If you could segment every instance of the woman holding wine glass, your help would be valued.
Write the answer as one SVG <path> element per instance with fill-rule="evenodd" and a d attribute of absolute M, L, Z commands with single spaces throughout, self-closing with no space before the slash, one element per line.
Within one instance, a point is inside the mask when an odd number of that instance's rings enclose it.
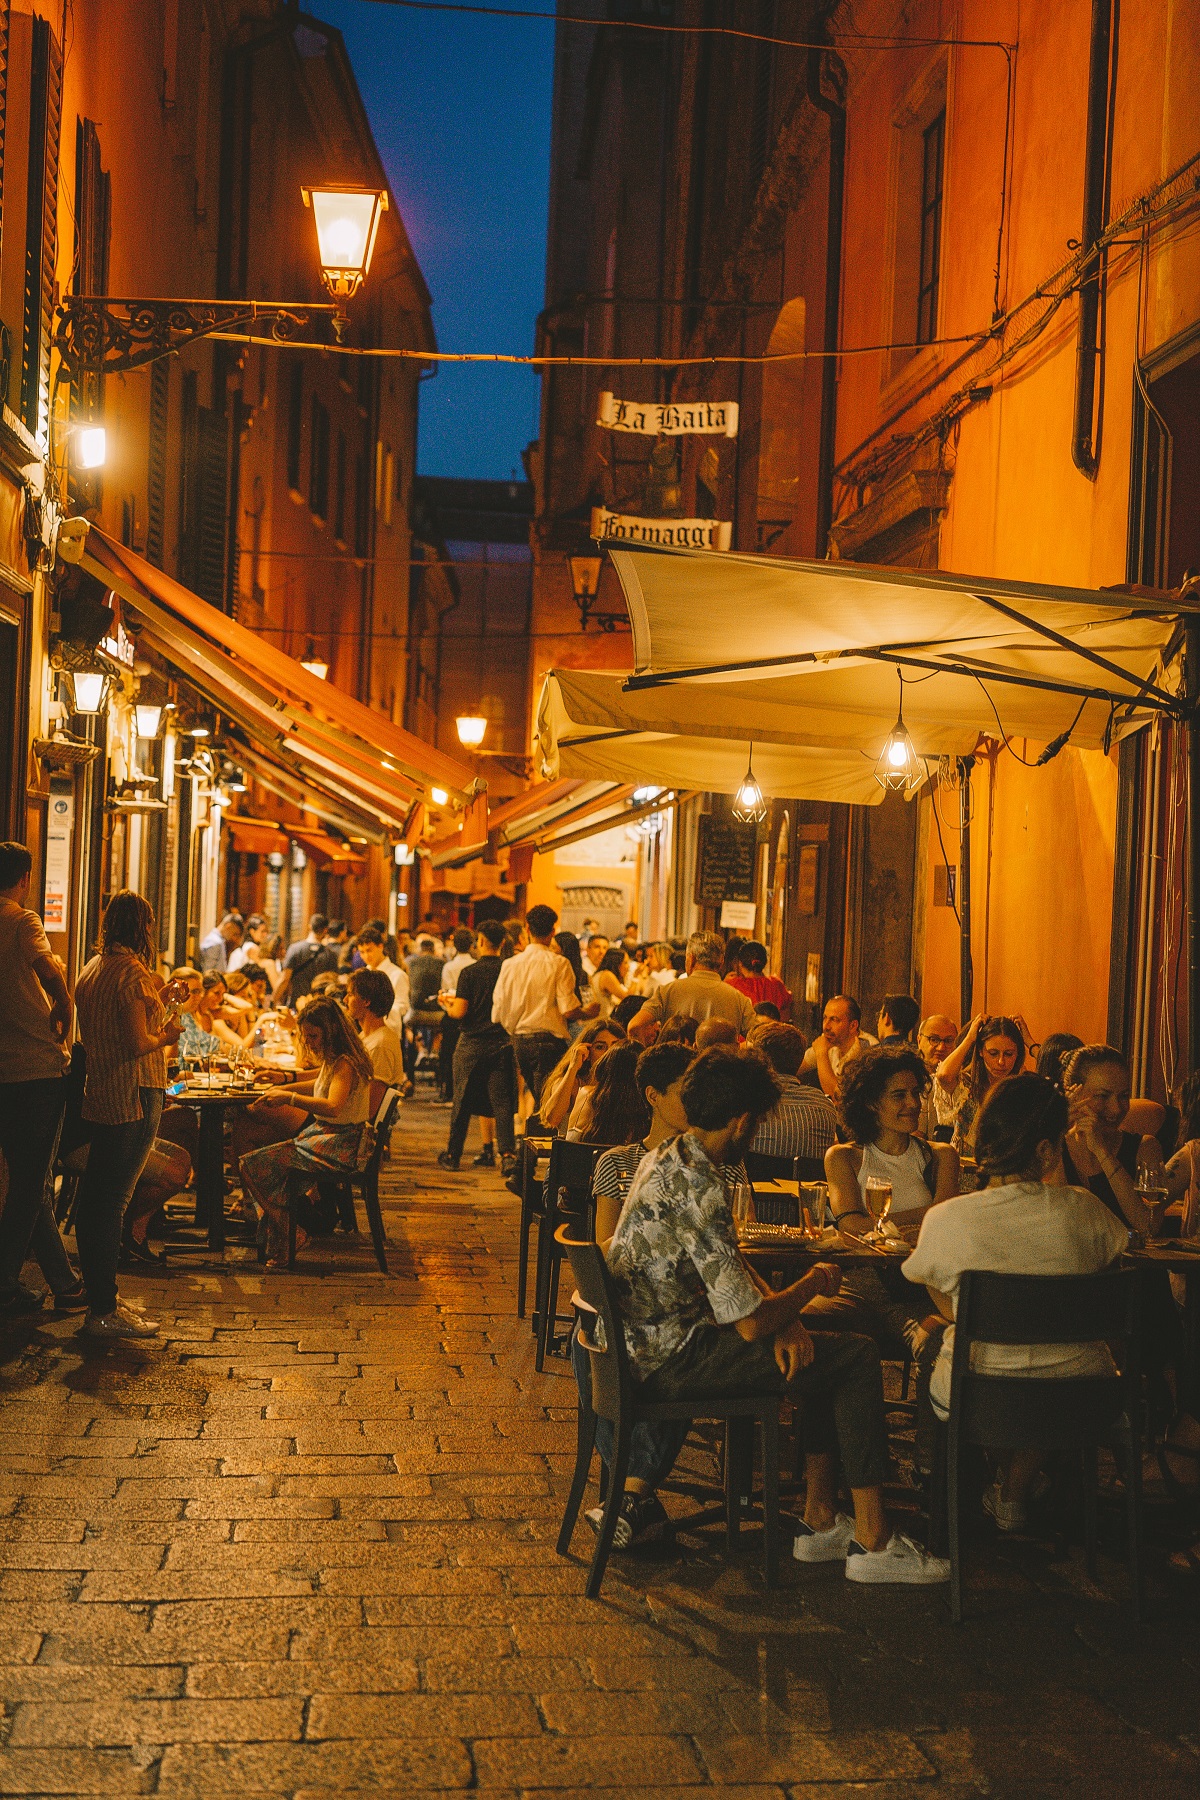
<path fill-rule="evenodd" d="M 884 1221 L 890 1219 L 897 1235 L 889 1234 L 891 1242 L 914 1242 L 928 1208 L 960 1192 L 958 1154 L 948 1145 L 931 1145 L 917 1134 L 923 1098 L 932 1078 L 916 1052 L 900 1047 L 882 1047 L 847 1061 L 843 1067 L 840 1113 L 851 1142 L 832 1146 L 824 1158 L 830 1205 L 835 1224 L 845 1238 L 863 1240 L 882 1250 Z M 917 1356 L 942 1328 L 922 1295 L 902 1278 L 897 1264 L 880 1254 L 878 1268 L 866 1265 L 846 1271 L 838 1295 L 812 1301 L 803 1314 L 810 1329 L 850 1330 L 873 1336 L 885 1356 Z"/>

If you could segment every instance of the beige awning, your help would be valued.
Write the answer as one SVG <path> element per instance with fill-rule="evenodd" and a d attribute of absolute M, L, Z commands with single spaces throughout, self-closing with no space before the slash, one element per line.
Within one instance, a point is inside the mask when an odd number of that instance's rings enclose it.
<path fill-rule="evenodd" d="M 905 718 L 919 754 L 967 753 L 984 733 L 1048 742 L 1069 729 L 1077 747 L 1098 747 L 1177 704 L 1176 628 L 1180 612 L 1197 609 L 1168 594 L 1079 589 L 838 562 L 809 563 L 746 555 L 621 549 L 610 552 L 625 591 L 633 632 L 635 670 L 623 698 L 665 729 L 728 736 L 732 725 L 759 740 L 878 752 L 896 716 L 903 674 Z"/>
<path fill-rule="evenodd" d="M 765 794 L 791 798 L 874 805 L 884 797 L 873 771 L 884 733 L 872 756 L 857 748 L 833 748 L 797 743 L 795 705 L 769 729 L 750 705 L 733 707 L 723 690 L 693 688 L 626 694 L 622 675 L 557 669 L 546 676 L 539 703 L 535 742 L 546 777 L 591 776 L 643 787 L 733 793 L 744 780 L 752 741 L 754 772 Z"/>

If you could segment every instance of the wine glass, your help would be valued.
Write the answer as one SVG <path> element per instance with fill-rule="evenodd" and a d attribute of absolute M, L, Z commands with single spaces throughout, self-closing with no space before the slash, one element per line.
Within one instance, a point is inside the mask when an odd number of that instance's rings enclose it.
<path fill-rule="evenodd" d="M 872 1231 L 868 1235 L 873 1242 L 880 1245 L 885 1241 L 881 1227 L 891 1211 L 893 1195 L 892 1181 L 872 1176 L 865 1182 L 864 1195 L 868 1211 L 874 1223 Z"/>

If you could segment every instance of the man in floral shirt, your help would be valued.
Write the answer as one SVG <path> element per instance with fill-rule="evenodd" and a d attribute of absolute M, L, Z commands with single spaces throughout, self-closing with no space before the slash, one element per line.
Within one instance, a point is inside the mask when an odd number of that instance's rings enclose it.
<path fill-rule="evenodd" d="M 753 1277 L 742 1258 L 720 1167 L 742 1157 L 760 1121 L 779 1102 L 780 1086 L 764 1060 L 750 1052 L 714 1048 L 695 1058 L 680 1089 L 689 1130 L 649 1152 L 638 1170 L 607 1253 L 633 1370 L 648 1401 L 774 1391 L 805 1408 L 806 1509 L 793 1554 L 803 1562 L 844 1560 L 847 1578 L 866 1583 L 931 1583 L 948 1579 L 950 1566 L 890 1529 L 881 1495 L 888 1459 L 879 1355 L 871 1340 L 845 1332 L 810 1336 L 799 1315 L 815 1295 L 835 1293 L 841 1275 L 835 1264 L 818 1264 L 790 1288 L 774 1293 Z M 838 1453 L 854 1498 L 854 1520 L 836 1512 Z"/>

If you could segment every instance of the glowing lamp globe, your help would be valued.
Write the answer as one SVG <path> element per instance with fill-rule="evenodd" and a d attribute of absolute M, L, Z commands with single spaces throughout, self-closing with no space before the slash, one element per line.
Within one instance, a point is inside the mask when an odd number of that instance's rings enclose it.
<path fill-rule="evenodd" d="M 323 282 L 332 297 L 340 300 L 351 297 L 357 292 L 370 267 L 381 215 L 388 207 L 388 191 L 336 185 L 322 187 L 302 187 L 304 205 L 312 209 L 316 227 Z"/>

